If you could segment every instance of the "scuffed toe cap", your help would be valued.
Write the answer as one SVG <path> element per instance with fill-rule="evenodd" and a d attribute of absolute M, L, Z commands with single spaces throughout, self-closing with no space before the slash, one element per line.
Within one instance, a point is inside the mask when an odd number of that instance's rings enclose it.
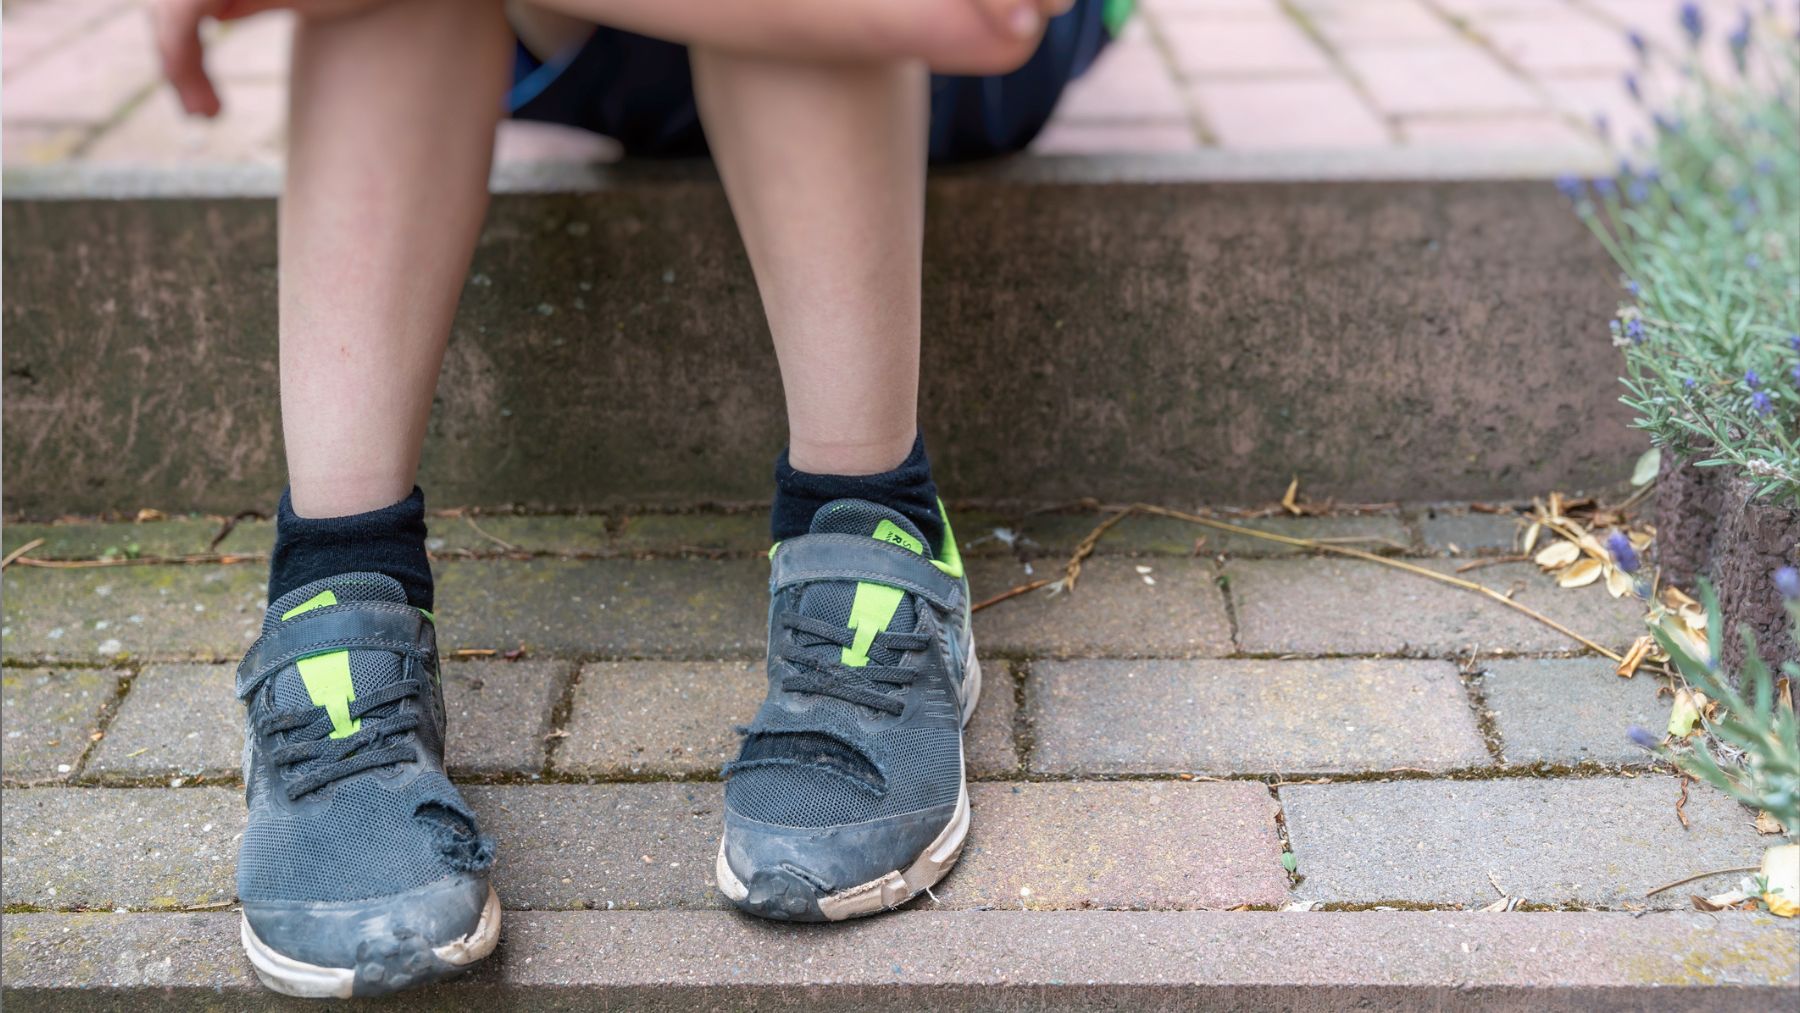
<path fill-rule="evenodd" d="M 363 900 L 335 902 L 274 901 L 244 902 L 243 919 L 256 944 L 284 965 L 294 962 L 323 969 L 353 970 L 355 995 L 379 995 L 454 974 L 486 952 L 465 952 L 484 926 L 491 890 L 486 874 L 459 874 L 400 894 Z M 474 944 L 491 948 L 491 941 Z"/>
<path fill-rule="evenodd" d="M 952 804 L 903 815 L 854 824 L 823 828 L 784 827 L 754 821 L 727 809 L 718 871 L 721 888 L 736 905 L 751 913 L 778 920 L 811 921 L 834 920 L 845 916 L 834 909 L 834 900 L 861 889 L 879 890 L 878 881 L 907 869 L 930 847 L 956 815 L 959 806 Z M 891 906 L 903 897 L 876 905 Z"/>

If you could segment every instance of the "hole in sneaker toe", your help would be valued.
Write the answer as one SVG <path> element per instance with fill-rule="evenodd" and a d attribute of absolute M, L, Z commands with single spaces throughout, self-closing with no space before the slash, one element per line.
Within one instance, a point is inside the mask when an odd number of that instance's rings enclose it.
<path fill-rule="evenodd" d="M 495 850 L 491 838 L 478 832 L 471 818 L 464 813 L 438 802 L 425 802 L 415 810 L 415 818 L 430 828 L 436 836 L 439 848 L 456 871 L 473 872 L 484 870 L 492 864 Z"/>
<path fill-rule="evenodd" d="M 802 732 L 769 732 L 756 735 L 746 741 L 737 763 L 744 764 L 763 762 L 790 763 L 818 767 L 859 782 L 878 794 L 885 790 L 885 779 L 877 768 L 861 753 L 840 739 L 825 734 Z"/>

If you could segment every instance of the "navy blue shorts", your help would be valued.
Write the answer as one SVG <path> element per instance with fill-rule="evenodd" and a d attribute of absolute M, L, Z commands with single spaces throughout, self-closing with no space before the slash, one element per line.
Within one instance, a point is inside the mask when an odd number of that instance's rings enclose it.
<path fill-rule="evenodd" d="M 519 46 L 507 109 L 514 118 L 552 122 L 582 128 L 617 140 L 629 156 L 681 157 L 705 155 L 707 149 L 697 110 L 685 46 L 602 26 L 568 57 L 544 63 Z M 1071 10 L 1051 20 L 1038 50 L 1023 66 L 1009 74 L 983 77 L 932 75 L 929 156 L 935 161 L 969 160 L 1015 152 L 1025 148 L 1047 122 L 1066 85 L 1086 70 L 1113 36 L 1131 5 L 1117 0 L 1077 0 Z"/>

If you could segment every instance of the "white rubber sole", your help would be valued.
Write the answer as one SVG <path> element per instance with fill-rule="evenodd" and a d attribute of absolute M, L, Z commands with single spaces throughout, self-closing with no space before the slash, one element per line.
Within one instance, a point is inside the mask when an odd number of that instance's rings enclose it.
<path fill-rule="evenodd" d="M 349 998 L 353 995 L 355 969 L 315 965 L 283 955 L 264 944 L 252 929 L 247 919 L 241 919 L 241 941 L 258 977 L 266 987 L 280 994 L 302 998 Z M 454 967 L 461 967 L 483 959 L 492 953 L 499 939 L 502 913 L 497 894 L 491 886 L 477 925 L 469 935 L 434 948 L 432 952 L 439 960 Z"/>
<path fill-rule="evenodd" d="M 818 904 L 821 914 L 829 921 L 835 922 L 873 914 L 900 906 L 942 880 L 959 859 L 971 822 L 971 818 L 965 771 L 955 811 L 949 823 L 914 862 L 905 868 L 819 899 Z M 981 673 L 971 637 L 965 662 L 964 684 L 968 691 L 963 704 L 962 724 L 966 727 L 978 704 L 981 688 Z M 734 902 L 741 902 L 749 895 L 749 889 L 729 867 L 722 838 L 715 864 L 715 877 L 721 891 Z"/>

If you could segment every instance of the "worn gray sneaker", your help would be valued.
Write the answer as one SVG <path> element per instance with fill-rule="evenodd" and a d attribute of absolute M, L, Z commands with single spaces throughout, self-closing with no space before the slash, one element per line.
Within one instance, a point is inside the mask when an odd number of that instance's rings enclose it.
<path fill-rule="evenodd" d="M 731 900 L 750 913 L 781 920 L 838 921 L 896 907 L 941 880 L 960 855 L 970 822 L 961 733 L 979 695 L 980 675 L 970 634 L 968 592 L 959 553 L 946 518 L 944 545 L 932 551 L 916 527 L 895 511 L 862 500 L 838 500 L 821 507 L 808 534 L 773 547 L 767 699 L 747 731 L 738 759 L 726 766 L 724 834 L 716 864 L 717 884 Z"/>
<path fill-rule="evenodd" d="M 375 996 L 453 975 L 491 953 L 498 939 L 501 909 L 489 881 L 494 846 L 443 771 L 444 715 L 432 615 L 409 605 L 399 583 L 382 574 L 354 573 L 313 582 L 270 604 L 262 632 L 237 671 L 237 692 L 248 708 L 244 766 L 249 813 L 237 870 L 242 942 L 261 981 L 276 992 L 301 997 Z"/>

